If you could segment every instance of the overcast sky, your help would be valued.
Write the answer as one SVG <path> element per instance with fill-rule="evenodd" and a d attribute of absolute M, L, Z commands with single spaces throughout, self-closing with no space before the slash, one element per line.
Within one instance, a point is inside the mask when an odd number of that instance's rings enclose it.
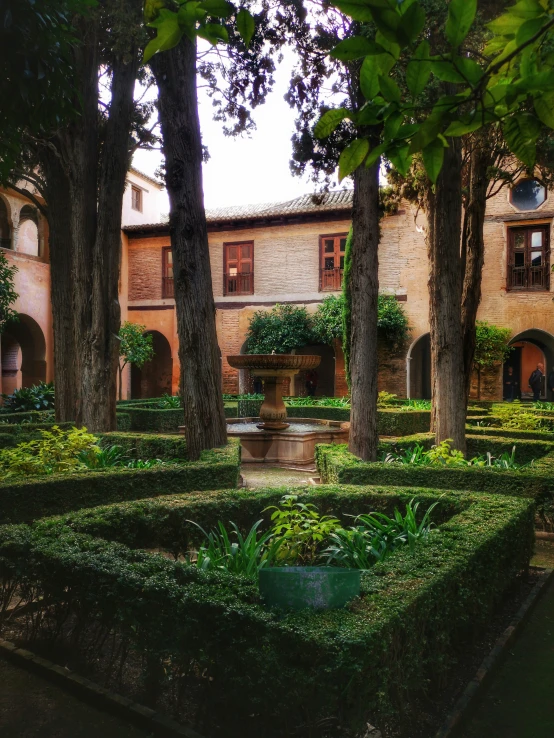
<path fill-rule="evenodd" d="M 211 159 L 204 165 L 204 191 L 206 208 L 212 208 L 233 205 L 289 200 L 312 191 L 314 186 L 306 179 L 294 178 L 290 172 L 291 140 L 294 129 L 294 112 L 283 99 L 287 86 L 293 60 L 287 59 L 279 67 L 276 74 L 276 82 L 265 104 L 254 111 L 254 117 L 257 127 L 253 134 L 235 138 L 224 136 L 220 124 L 212 120 L 212 104 L 203 90 L 199 90 L 201 123 L 203 140 L 208 147 Z M 134 156 L 134 166 L 152 176 L 161 161 L 161 153 L 141 151 Z"/>

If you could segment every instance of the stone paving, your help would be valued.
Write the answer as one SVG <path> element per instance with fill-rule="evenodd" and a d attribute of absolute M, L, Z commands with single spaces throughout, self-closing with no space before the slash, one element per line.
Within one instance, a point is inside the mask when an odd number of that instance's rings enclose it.
<path fill-rule="evenodd" d="M 280 487 L 284 486 L 291 487 L 305 486 L 309 484 L 309 479 L 318 475 L 315 468 L 297 470 L 263 464 L 243 464 L 241 468 L 241 473 L 245 488 Z"/>
<path fill-rule="evenodd" d="M 151 734 L 141 730 L 116 717 L 100 711 L 40 677 L 0 659 L 0 736 L 12 738 L 147 738 Z"/>

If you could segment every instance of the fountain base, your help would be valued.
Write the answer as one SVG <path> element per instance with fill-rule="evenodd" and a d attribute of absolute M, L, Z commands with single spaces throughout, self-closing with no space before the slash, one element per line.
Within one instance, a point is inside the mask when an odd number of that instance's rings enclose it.
<path fill-rule="evenodd" d="M 315 458 L 315 444 L 347 443 L 349 433 L 349 423 L 317 419 L 292 419 L 285 429 L 281 430 L 263 427 L 268 425 L 259 423 L 259 418 L 228 419 L 227 431 L 230 438 L 240 438 L 243 463 L 290 464 L 296 466 L 306 466 L 313 465 Z"/>
<path fill-rule="evenodd" d="M 290 423 L 280 422 L 262 422 L 264 423 L 257 424 L 257 428 L 261 430 L 270 431 L 276 431 L 285 430 L 290 427 Z"/>

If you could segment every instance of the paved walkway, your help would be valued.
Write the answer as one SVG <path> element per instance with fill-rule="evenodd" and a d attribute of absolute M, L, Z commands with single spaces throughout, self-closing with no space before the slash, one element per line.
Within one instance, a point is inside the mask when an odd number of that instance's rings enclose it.
<path fill-rule="evenodd" d="M 40 677 L 0 659 L 0 736 L 7 738 L 147 738 L 150 734 L 108 714 L 103 713 Z"/>
<path fill-rule="evenodd" d="M 250 488 L 275 487 L 279 487 L 283 486 L 292 487 L 308 485 L 310 477 L 314 477 L 318 476 L 315 468 L 303 470 L 288 469 L 268 464 L 247 463 L 242 465 L 241 470 L 241 474 L 243 478 L 245 487 Z"/>
<path fill-rule="evenodd" d="M 473 719 L 461 734 L 460 738 L 552 738 L 554 734 L 554 584 L 551 583 L 534 610 L 523 631 L 497 672 Z M 536 560 L 545 559 L 547 551 L 539 551 Z M 551 562 L 541 564 L 552 566 Z"/>

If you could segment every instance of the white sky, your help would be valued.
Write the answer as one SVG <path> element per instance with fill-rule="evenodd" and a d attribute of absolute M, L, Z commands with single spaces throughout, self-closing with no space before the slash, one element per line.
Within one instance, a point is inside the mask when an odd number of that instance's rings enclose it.
<path fill-rule="evenodd" d="M 211 158 L 203 167 L 205 207 L 212 208 L 235 205 L 288 200 L 312 191 L 314 187 L 307 178 L 303 180 L 292 175 L 288 166 L 292 151 L 291 138 L 293 134 L 295 113 L 283 99 L 288 85 L 293 58 L 285 59 L 276 72 L 276 82 L 265 104 L 257 108 L 252 114 L 257 128 L 252 134 L 234 138 L 223 135 L 222 124 L 212 121 L 212 105 L 204 90 L 199 89 L 201 126 L 204 145 L 208 147 Z M 161 160 L 161 152 L 140 151 L 135 154 L 133 162 L 136 167 L 148 174 L 153 175 Z"/>

